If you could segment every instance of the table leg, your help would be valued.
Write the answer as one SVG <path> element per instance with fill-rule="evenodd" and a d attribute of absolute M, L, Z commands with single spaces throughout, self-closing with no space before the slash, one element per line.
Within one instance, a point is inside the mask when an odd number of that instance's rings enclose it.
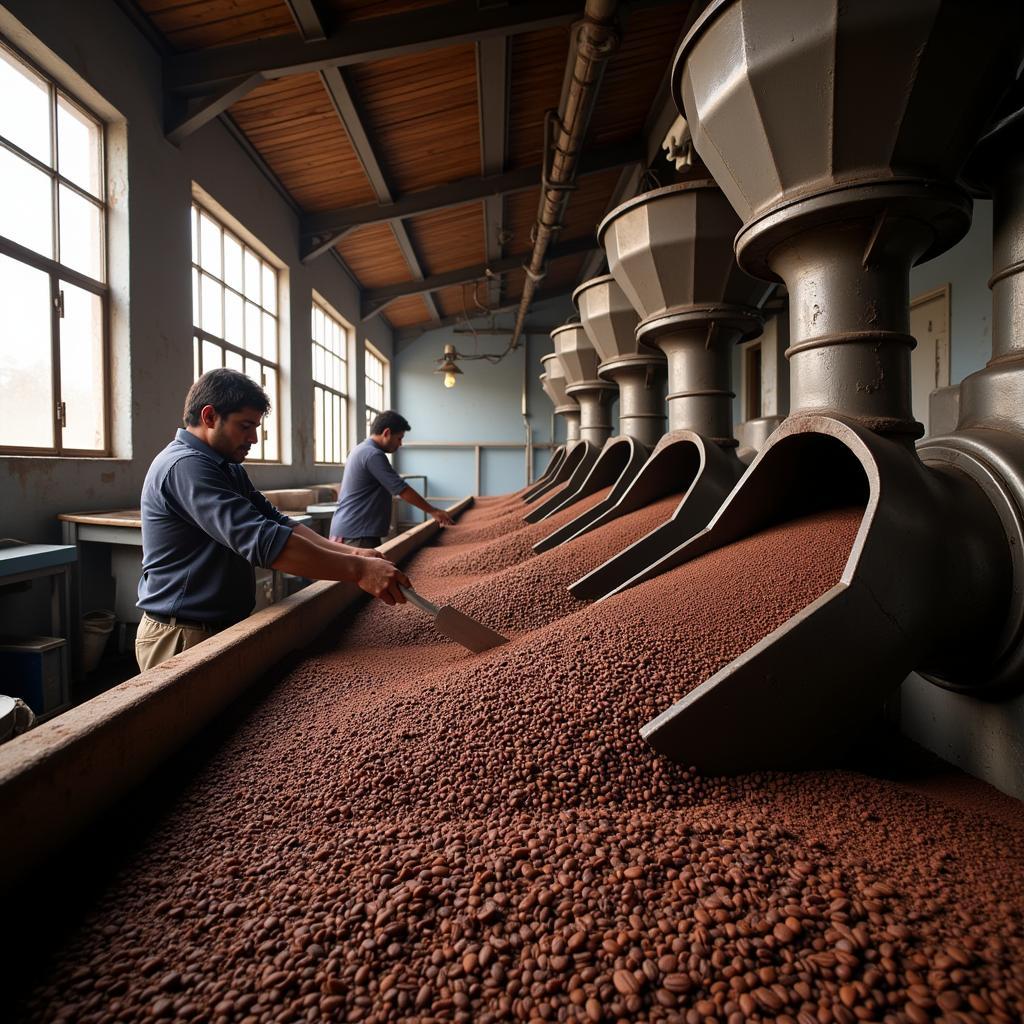
<path fill-rule="evenodd" d="M 68 625 L 67 635 L 70 648 L 69 657 L 71 668 L 71 677 L 76 684 L 83 679 L 80 657 L 80 635 L 81 583 L 79 567 L 81 552 L 78 536 L 78 524 L 62 521 L 63 543 L 76 546 L 77 559 L 70 568 L 70 579 L 67 586 L 67 603 Z"/>

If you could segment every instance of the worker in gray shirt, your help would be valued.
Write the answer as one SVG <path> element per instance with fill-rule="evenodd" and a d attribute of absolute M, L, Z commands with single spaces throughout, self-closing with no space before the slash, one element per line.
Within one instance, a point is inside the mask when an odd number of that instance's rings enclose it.
<path fill-rule="evenodd" d="M 362 548 L 376 548 L 390 528 L 392 496 L 396 496 L 428 514 L 443 527 L 453 525 L 453 520 L 447 512 L 433 506 L 422 497 L 395 471 L 387 457 L 401 447 L 405 433 L 411 429 L 407 420 L 395 411 L 389 410 L 378 414 L 371 423 L 368 437 L 350 452 L 345 464 L 338 505 L 332 520 L 330 535 L 332 541 Z"/>
<path fill-rule="evenodd" d="M 271 402 L 261 387 L 239 371 L 223 368 L 204 373 L 188 391 L 183 415 L 184 427 L 153 461 L 141 492 L 143 565 L 138 604 L 144 613 L 137 632 L 136 657 L 144 671 L 250 615 L 255 603 L 255 565 L 314 579 L 349 581 L 388 604 L 405 603 L 400 587 L 410 585 L 406 575 L 377 551 L 332 543 L 278 511 L 252 484 L 241 464 L 254 443 Z"/>

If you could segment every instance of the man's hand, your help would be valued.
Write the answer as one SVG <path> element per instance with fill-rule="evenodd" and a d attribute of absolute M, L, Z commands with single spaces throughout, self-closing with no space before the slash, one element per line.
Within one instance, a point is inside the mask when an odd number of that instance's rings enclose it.
<path fill-rule="evenodd" d="M 359 573 L 356 581 L 360 588 L 389 605 L 405 603 L 406 599 L 398 586 L 411 586 L 408 577 L 390 561 L 381 557 L 366 557 L 360 559 Z"/>
<path fill-rule="evenodd" d="M 384 559 L 391 561 L 388 556 L 376 549 L 372 548 L 361 548 L 348 545 L 340 538 L 336 537 L 329 537 L 330 542 L 340 546 L 348 553 L 359 557 Z"/>
<path fill-rule="evenodd" d="M 433 508 L 430 513 L 433 519 L 442 527 L 450 526 L 454 525 L 454 521 L 447 511 L 437 508 Z"/>
<path fill-rule="evenodd" d="M 364 548 L 352 548 L 352 553 L 360 557 L 383 559 L 390 561 L 385 554 L 376 549 L 372 548 L 368 549 Z"/>

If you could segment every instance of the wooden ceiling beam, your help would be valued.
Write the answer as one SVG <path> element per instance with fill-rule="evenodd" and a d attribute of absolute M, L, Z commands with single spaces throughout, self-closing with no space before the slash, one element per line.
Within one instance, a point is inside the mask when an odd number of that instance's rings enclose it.
<path fill-rule="evenodd" d="M 382 312 L 389 304 L 401 298 L 451 286 L 469 283 L 493 276 L 498 279 L 501 274 L 521 269 L 529 260 L 530 253 L 526 252 L 430 276 L 421 280 L 400 283 L 363 291 L 363 321 L 368 320 Z M 548 262 L 591 252 L 597 248 L 596 240 L 590 235 L 551 247 Z"/>
<path fill-rule="evenodd" d="M 320 71 L 326 68 L 353 65 L 477 41 L 492 36 L 506 36 L 525 33 L 578 20 L 583 15 L 583 0 L 524 0 L 514 3 L 483 5 L 476 0 L 449 0 L 449 2 L 398 14 L 349 23 L 316 41 L 281 35 L 247 42 L 207 48 L 168 56 L 164 64 L 164 86 L 171 92 L 190 94 L 208 93 L 228 81 L 259 73 L 272 78 Z M 666 6 L 679 0 L 632 0 L 621 5 L 622 9 L 638 10 Z"/>
<path fill-rule="evenodd" d="M 266 80 L 260 73 L 230 82 L 213 94 L 197 98 L 166 97 L 165 133 L 168 140 L 179 146 L 186 138 L 205 125 L 228 111 L 231 106 Z"/>
<path fill-rule="evenodd" d="M 380 164 L 343 71 L 336 66 L 320 72 L 320 76 L 359 160 L 380 204 L 392 204 L 394 200 L 383 169 Z M 392 220 L 391 226 L 395 239 L 413 277 L 418 281 L 424 280 L 424 274 L 410 237 L 402 220 Z M 423 295 L 423 300 L 432 319 L 438 321 L 441 316 L 432 297 L 427 290 Z"/>
<path fill-rule="evenodd" d="M 389 203 L 376 203 L 338 209 L 308 215 L 302 219 L 301 231 L 304 241 L 303 262 L 309 262 L 330 249 L 349 231 L 372 224 L 404 219 L 441 210 L 494 196 L 501 196 L 539 188 L 542 168 L 538 165 L 488 176 L 467 178 L 434 188 L 406 194 Z M 577 176 L 584 176 L 640 163 L 644 153 L 642 140 L 638 139 L 626 143 L 587 152 L 582 155 Z"/>
<path fill-rule="evenodd" d="M 506 37 L 489 37 L 476 43 L 476 54 L 478 97 L 478 113 L 481 143 L 481 169 L 484 176 L 500 174 L 505 171 L 509 116 L 510 78 L 509 45 Z M 504 196 L 492 195 L 483 200 L 485 257 L 488 262 L 501 260 L 504 250 Z M 501 298 L 501 277 L 494 277 L 488 281 L 488 304 L 493 307 L 499 305 Z"/>
<path fill-rule="evenodd" d="M 327 38 L 327 32 L 313 0 L 284 0 L 288 7 L 299 30 L 306 41 L 319 41 Z"/>
<path fill-rule="evenodd" d="M 476 0 L 452 0 L 446 3 L 383 18 L 352 22 L 321 39 L 308 40 L 284 35 L 168 56 L 164 66 L 165 86 L 172 92 L 198 94 L 217 89 L 227 81 L 258 73 L 275 78 L 385 59 L 479 40 L 491 36 L 506 36 L 570 22 L 582 16 L 581 0 L 525 0 L 521 3 L 481 7 Z M 640 0 L 649 5 L 653 0 Z"/>

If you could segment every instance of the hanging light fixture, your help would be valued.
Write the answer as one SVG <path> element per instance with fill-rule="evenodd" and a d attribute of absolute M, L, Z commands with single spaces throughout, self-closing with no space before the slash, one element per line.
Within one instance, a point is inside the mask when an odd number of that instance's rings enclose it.
<path fill-rule="evenodd" d="M 441 365 L 433 372 L 443 374 L 443 383 L 446 388 L 453 388 L 456 383 L 456 377 L 463 374 L 457 365 L 458 354 L 453 344 L 445 344 L 443 357 L 436 361 Z"/>

